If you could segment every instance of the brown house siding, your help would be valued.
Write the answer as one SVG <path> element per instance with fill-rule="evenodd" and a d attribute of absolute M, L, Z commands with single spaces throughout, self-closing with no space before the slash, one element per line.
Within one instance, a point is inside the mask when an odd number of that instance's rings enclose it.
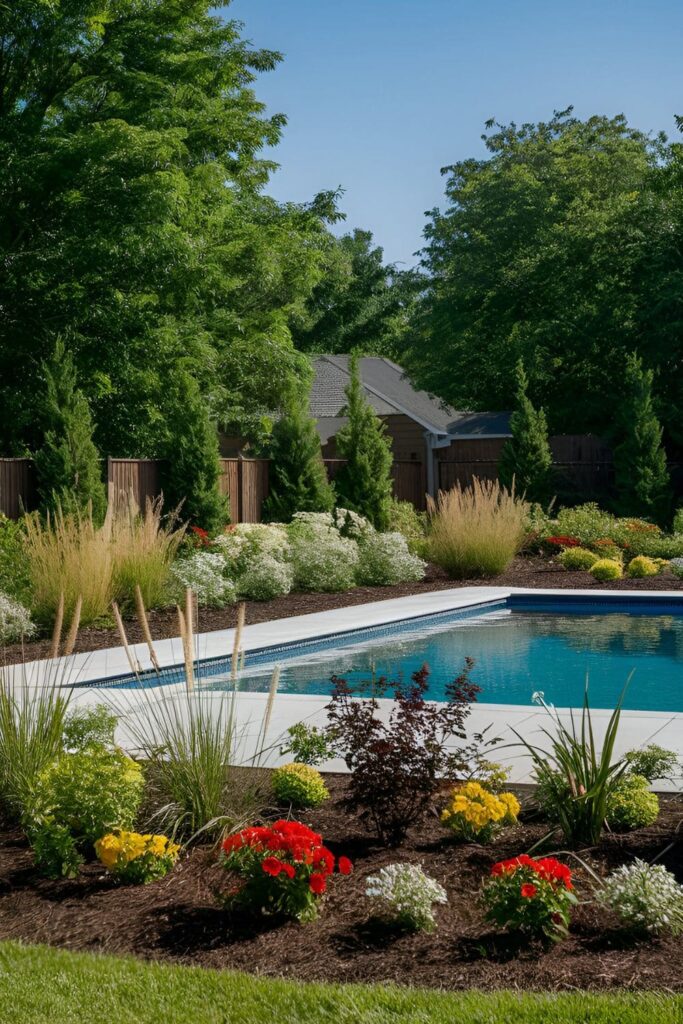
<path fill-rule="evenodd" d="M 394 459 L 398 461 L 408 461 L 425 462 L 426 456 L 424 433 L 424 428 L 409 417 L 403 414 L 380 416 L 387 428 L 387 433 L 391 441 Z M 323 457 L 327 459 L 337 458 L 336 437 L 331 437 L 322 449 Z"/>

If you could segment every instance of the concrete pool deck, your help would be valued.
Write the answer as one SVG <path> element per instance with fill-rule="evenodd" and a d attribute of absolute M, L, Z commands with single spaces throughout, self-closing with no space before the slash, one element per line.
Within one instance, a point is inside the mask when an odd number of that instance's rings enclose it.
<path fill-rule="evenodd" d="M 381 625 L 440 612 L 470 608 L 506 599 L 515 593 L 530 597 L 589 598 L 597 602 L 612 600 L 622 603 L 647 601 L 655 605 L 675 601 L 683 606 L 681 591 L 627 591 L 516 588 L 512 587 L 460 587 L 244 626 L 241 649 L 248 655 L 249 651 Z M 124 718 L 144 712 L 139 692 L 84 685 L 116 676 L 130 674 L 130 666 L 122 646 L 58 659 L 48 672 L 52 680 L 61 678 L 74 687 L 73 698 L 79 706 L 101 702 L 104 695 L 122 716 L 121 743 L 132 742 Z M 545 747 L 540 729 L 551 725 L 546 711 L 534 705 L 475 704 L 468 720 L 469 735 L 489 729 L 489 735 L 502 737 L 502 745 L 491 755 L 512 767 L 511 781 L 520 783 L 530 781 L 530 760 L 516 748 L 502 746 L 517 742 L 513 730 Z M 622 712 L 617 753 L 653 742 L 677 752 L 683 760 L 683 713 L 628 711 Z M 311 724 L 323 724 L 328 697 L 319 695 L 277 694 L 267 740 L 272 745 L 267 764 L 281 763 L 278 740 L 290 726 L 304 720 Z M 240 693 L 238 716 L 243 729 L 243 758 L 248 760 L 256 742 L 268 695 L 263 693 Z M 195 653 L 198 660 L 230 656 L 234 644 L 234 628 L 195 636 Z M 39 687 L 48 681 L 47 662 L 39 661 L 11 667 L 2 670 L 19 681 L 19 672 L 31 687 Z M 154 642 L 161 668 L 183 665 L 181 640 L 173 639 Z M 143 670 L 151 668 L 147 646 L 140 644 L 130 645 Z M 599 738 L 609 719 L 610 711 L 597 709 L 591 715 Z M 186 692 L 181 684 L 165 684 L 164 699 L 173 699 Z M 683 777 L 657 786 L 658 790 L 683 790 Z M 220 703 L 226 695 L 217 690 L 203 693 L 203 698 Z M 346 770 L 342 762 L 334 761 L 325 766 L 329 770 Z M 391 700 L 380 701 L 382 714 L 390 713 Z M 569 709 L 557 709 L 562 721 L 569 721 Z"/>

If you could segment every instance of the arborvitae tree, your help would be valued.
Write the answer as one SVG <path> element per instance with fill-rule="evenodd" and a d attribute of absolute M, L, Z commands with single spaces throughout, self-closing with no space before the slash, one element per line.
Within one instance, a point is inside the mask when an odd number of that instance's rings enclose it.
<path fill-rule="evenodd" d="M 336 478 L 335 483 L 339 504 L 367 517 L 378 530 L 387 529 L 389 519 L 389 509 L 392 493 L 392 481 L 391 470 L 393 458 L 390 442 L 386 435 L 386 427 L 366 399 L 362 387 L 358 354 L 354 352 L 350 358 L 350 382 L 346 389 L 348 422 L 336 435 L 338 457 L 348 460 Z"/>
<path fill-rule="evenodd" d="M 52 359 L 43 365 L 46 388 L 44 406 L 44 434 L 42 447 L 36 452 L 34 460 L 38 479 L 38 489 L 42 505 L 46 510 L 53 511 L 59 506 L 64 512 L 85 512 L 91 507 L 94 521 L 102 522 L 106 509 L 106 492 L 102 477 L 98 451 L 93 441 L 94 426 L 87 398 L 77 386 L 77 378 L 72 354 L 66 350 L 63 340 L 58 339 Z"/>
<path fill-rule="evenodd" d="M 263 506 L 263 518 L 267 521 L 288 522 L 297 511 L 328 512 L 334 507 L 334 490 L 328 481 L 315 422 L 308 413 L 305 399 L 294 398 L 284 414 L 274 425 L 270 448 L 270 483 L 269 494 Z"/>
<path fill-rule="evenodd" d="M 665 521 L 670 510 L 671 500 L 670 482 L 665 451 L 662 445 L 662 428 L 654 410 L 652 393 L 653 371 L 644 369 L 641 358 L 634 353 L 627 357 L 625 373 L 625 390 L 619 409 L 619 442 L 614 449 L 615 477 L 619 508 L 623 514 L 647 516 L 659 522 Z"/>
<path fill-rule="evenodd" d="M 166 509 L 181 505 L 180 518 L 215 533 L 229 521 L 227 501 L 219 492 L 218 483 L 220 472 L 217 431 L 211 421 L 197 382 L 189 372 L 183 371 L 174 375 L 171 391 L 166 397 L 172 412 L 172 421 L 168 425 L 169 434 L 163 478 L 163 486 Z"/>
<path fill-rule="evenodd" d="M 516 408 L 512 414 L 510 423 L 512 436 L 505 444 L 501 453 L 498 470 L 501 483 L 510 488 L 514 485 L 517 492 L 525 494 L 528 500 L 545 504 L 551 497 L 553 480 L 552 455 L 548 439 L 547 421 L 543 409 L 536 410 L 528 396 L 528 381 L 523 364 L 520 360 L 516 368 Z"/>

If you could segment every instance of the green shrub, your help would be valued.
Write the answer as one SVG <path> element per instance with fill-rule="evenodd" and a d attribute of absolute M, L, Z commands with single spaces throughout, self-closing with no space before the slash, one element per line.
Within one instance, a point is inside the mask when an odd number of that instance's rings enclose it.
<path fill-rule="evenodd" d="M 557 559 L 564 568 L 571 571 L 584 570 L 590 570 L 598 559 L 598 555 L 588 549 L 581 547 L 574 547 L 564 549 Z"/>
<path fill-rule="evenodd" d="M 280 767 L 274 770 L 272 776 L 273 791 L 278 802 L 284 804 L 288 803 L 297 808 L 315 807 L 324 802 L 329 797 L 329 793 L 321 775 L 314 767 L 297 762 L 293 762 Z"/>
<path fill-rule="evenodd" d="M 627 575 L 631 578 L 644 578 L 657 575 L 659 571 L 659 566 L 650 558 L 642 555 L 634 558 L 629 562 L 627 569 Z"/>
<path fill-rule="evenodd" d="M 595 562 L 589 571 L 594 578 L 599 581 L 607 581 L 617 579 L 623 577 L 623 569 L 620 563 L 614 559 L 608 558 L 601 558 Z"/>
<path fill-rule="evenodd" d="M 617 528 L 617 521 L 614 516 L 600 509 L 596 503 L 592 502 L 571 508 L 562 508 L 557 516 L 556 533 L 562 536 L 571 536 L 579 539 L 584 546 L 588 545 L 601 538 L 612 538 Z"/>
<path fill-rule="evenodd" d="M 676 510 L 674 514 L 672 526 L 672 533 L 675 535 L 683 535 L 683 506 L 679 506 Z"/>
<path fill-rule="evenodd" d="M 115 732 L 118 721 L 117 717 L 105 704 L 99 704 L 93 707 L 79 708 L 68 714 L 64 727 L 63 742 L 65 750 L 74 752 L 84 750 L 90 747 L 97 747 L 110 748 L 114 746 L 114 740 Z"/>
<path fill-rule="evenodd" d="M 111 751 L 99 746 L 91 746 L 81 751 L 63 754 L 39 776 L 28 813 L 24 816 L 24 824 L 35 852 L 38 866 L 47 873 L 55 875 L 57 862 L 65 859 L 63 850 L 70 845 L 73 851 L 91 853 L 97 839 L 114 829 L 131 829 L 141 802 L 144 783 L 143 768 L 120 750 Z M 72 837 L 74 843 L 68 844 L 66 832 Z"/>
<path fill-rule="evenodd" d="M 26 605 L 30 605 L 30 576 L 25 547 L 25 534 L 22 520 L 13 521 L 0 512 L 0 591 L 20 601 Z"/>
<path fill-rule="evenodd" d="M 659 815 L 659 800 L 655 793 L 651 792 L 648 787 L 648 780 L 643 776 L 628 772 L 623 774 L 612 789 L 608 797 L 606 818 L 610 827 L 616 830 L 629 830 L 652 825 Z"/>
<path fill-rule="evenodd" d="M 226 562 L 222 554 L 203 550 L 195 550 L 189 556 L 178 558 L 171 568 L 171 579 L 178 598 L 189 588 L 194 592 L 200 605 L 219 608 L 226 607 L 237 600 L 237 589 L 235 584 L 226 574 Z"/>
<path fill-rule="evenodd" d="M 19 602 L 0 592 L 0 645 L 5 645 L 29 639 L 35 634 L 36 630 L 28 610 Z"/>
<path fill-rule="evenodd" d="M 411 502 L 392 499 L 389 506 L 388 531 L 401 533 L 405 538 L 411 553 L 423 557 L 426 549 L 426 533 L 427 527 L 426 514 L 418 511 Z"/>
<path fill-rule="evenodd" d="M 651 785 L 655 780 L 670 778 L 679 767 L 679 761 L 677 752 L 663 748 L 656 744 L 651 744 L 643 748 L 626 752 L 627 769 L 631 774 L 643 776 Z"/>
<path fill-rule="evenodd" d="M 356 581 L 362 585 L 372 585 L 387 586 L 405 582 L 415 582 L 421 580 L 425 573 L 425 563 L 421 558 L 410 553 L 406 539 L 401 533 L 378 533 L 373 531 L 365 533 L 359 543 L 359 560 L 356 573 Z"/>
<path fill-rule="evenodd" d="M 352 588 L 355 584 L 355 576 L 359 555 L 358 544 L 350 538 L 342 536 L 334 525 L 329 525 L 325 514 L 316 517 L 312 515 L 305 518 L 296 516 L 289 530 L 295 589 L 300 590 L 334 592 Z"/>
<path fill-rule="evenodd" d="M 330 759 L 334 755 L 330 748 L 330 740 L 326 731 L 320 730 L 315 726 L 310 726 L 303 722 L 298 722 L 287 730 L 288 740 L 280 749 L 280 755 L 293 754 L 295 762 L 314 766 Z"/>
<path fill-rule="evenodd" d="M 287 594 L 291 591 L 293 582 L 293 571 L 291 566 L 269 555 L 263 555 L 252 564 L 238 580 L 238 589 L 240 597 L 258 601 L 270 600 Z"/>

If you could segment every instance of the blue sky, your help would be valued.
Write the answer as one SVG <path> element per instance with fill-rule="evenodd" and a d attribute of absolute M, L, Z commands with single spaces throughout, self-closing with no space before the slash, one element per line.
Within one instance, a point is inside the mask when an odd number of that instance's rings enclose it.
<path fill-rule="evenodd" d="M 683 113 L 683 3 L 679 0 L 572 0 L 568 3 L 549 0 L 234 0 L 226 14 L 244 22 L 244 35 L 256 45 L 281 51 L 286 57 L 277 70 L 260 78 L 255 90 L 271 111 L 283 111 L 289 119 L 282 143 L 272 153 L 281 166 L 268 190 L 280 200 L 307 201 L 319 190 L 343 186 L 347 229 L 358 226 L 371 229 L 388 259 L 413 266 L 425 221 L 424 212 L 443 202 L 442 166 L 484 152 L 480 138 L 485 119 L 538 121 L 573 103 L 577 115 L 624 113 L 632 124 L 644 130 L 674 133 L 673 113 Z"/>

